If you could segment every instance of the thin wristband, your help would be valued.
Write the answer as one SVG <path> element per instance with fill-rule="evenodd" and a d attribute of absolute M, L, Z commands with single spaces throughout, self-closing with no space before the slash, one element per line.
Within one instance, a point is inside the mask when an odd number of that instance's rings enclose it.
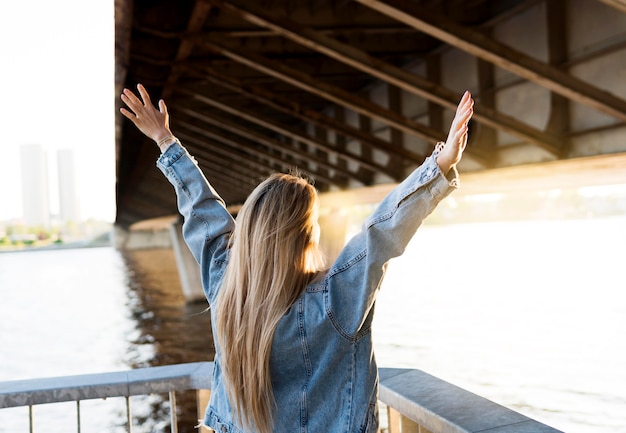
<path fill-rule="evenodd" d="M 434 155 L 437 156 L 443 149 L 445 145 L 446 144 L 442 141 L 440 141 L 436 143 L 434 150 Z"/>
<path fill-rule="evenodd" d="M 162 153 L 163 152 L 170 146 L 168 145 L 170 145 L 179 140 L 175 137 L 176 136 L 170 135 L 160 140 L 157 144 Z M 167 146 L 163 146 L 167 144 Z"/>

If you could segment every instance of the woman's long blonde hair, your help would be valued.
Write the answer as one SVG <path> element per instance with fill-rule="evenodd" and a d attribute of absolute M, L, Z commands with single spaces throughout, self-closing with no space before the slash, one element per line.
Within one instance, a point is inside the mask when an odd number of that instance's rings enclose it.
<path fill-rule="evenodd" d="M 246 200 L 237 217 L 237 226 L 233 235 L 229 262 L 217 301 L 217 336 L 222 355 L 222 368 L 231 404 L 240 423 L 261 433 L 271 432 L 275 407 L 269 364 L 270 354 L 275 330 L 281 317 L 285 314 L 315 275 L 322 263 L 318 245 L 317 206 L 317 192 L 309 182 L 300 176 L 285 174 L 274 174 L 259 185 Z"/>

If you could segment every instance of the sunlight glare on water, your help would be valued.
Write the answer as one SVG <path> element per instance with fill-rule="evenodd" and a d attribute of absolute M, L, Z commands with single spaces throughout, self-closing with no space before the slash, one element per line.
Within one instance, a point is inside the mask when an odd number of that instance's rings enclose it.
<path fill-rule="evenodd" d="M 418 368 L 568 433 L 626 433 L 626 343 L 626 297 L 624 293 L 622 248 L 626 241 L 626 217 L 591 220 L 427 225 L 421 227 L 404 256 L 392 261 L 378 299 L 374 324 L 374 342 L 380 367 Z M 126 256 L 111 248 L 0 253 L 0 381 L 123 370 L 136 367 L 211 360 L 212 350 L 209 319 L 204 302 L 187 306 L 182 300 L 172 251 L 138 251 Z M 81 402 L 82 432 L 120 433 L 124 429 L 124 400 L 107 399 Z M 76 431 L 76 403 L 34 406 L 36 432 L 45 427 L 47 433 Z M 150 396 L 142 403 L 133 401 L 135 420 L 133 431 L 140 433 L 168 432 L 166 402 Z M 0 409 L 0 433 L 28 432 L 28 408 Z M 179 418 L 179 432 L 195 432 L 195 412 Z M 195 411 L 194 396 L 189 397 Z"/>
<path fill-rule="evenodd" d="M 418 368 L 569 433 L 626 432 L 626 374 L 623 368 L 626 363 L 626 300 L 621 249 L 626 241 L 626 217 L 595 221 L 539 221 L 520 223 L 481 223 L 420 229 L 404 256 L 393 261 L 379 297 L 374 328 L 377 357 L 381 366 Z"/>
<path fill-rule="evenodd" d="M 83 374 L 123 370 L 127 368 L 123 361 L 127 347 L 127 337 L 134 325 L 128 316 L 127 301 L 126 269 L 118 253 L 110 248 L 6 253 L 0 254 L 0 372 L 0 381 Z M 83 431 L 100 432 L 117 432 L 115 425 L 123 423 L 124 400 L 108 399 L 106 404 L 99 400 L 81 402 L 82 419 L 99 419 L 98 423 L 83 423 Z M 68 432 L 68 426 L 76 427 L 76 402 L 34 406 L 35 426 L 44 427 L 47 433 Z M 0 432 L 12 433 L 28 430 L 28 408 L 0 409 Z"/>

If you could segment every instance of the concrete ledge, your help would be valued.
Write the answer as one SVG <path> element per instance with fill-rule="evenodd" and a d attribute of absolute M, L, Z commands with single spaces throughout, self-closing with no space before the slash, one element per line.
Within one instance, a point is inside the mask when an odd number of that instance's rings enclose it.
<path fill-rule="evenodd" d="M 555 433 L 559 431 L 491 401 L 430 375 L 419 370 L 399 369 L 380 369 L 380 400 L 386 404 L 431 432 L 454 433 L 486 432 L 493 433 Z"/>
<path fill-rule="evenodd" d="M 213 364 L 208 362 L 198 362 L 185 364 L 137 369 L 128 371 L 47 378 L 0 382 L 0 408 L 4 408 L 69 401 L 137 395 L 194 389 L 210 389 L 213 372 Z"/>

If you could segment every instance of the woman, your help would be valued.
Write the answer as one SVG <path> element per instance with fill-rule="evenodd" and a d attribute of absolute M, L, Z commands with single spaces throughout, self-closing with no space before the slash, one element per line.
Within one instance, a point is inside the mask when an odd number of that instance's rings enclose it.
<path fill-rule="evenodd" d="M 218 432 L 285 432 L 376 432 L 378 427 L 378 376 L 371 338 L 371 327 L 376 297 L 389 260 L 401 254 L 423 220 L 458 184 L 457 167 L 467 142 L 467 126 L 473 112 L 473 100 L 467 91 L 459 104 L 445 145 L 440 143 L 433 154 L 385 198 L 364 225 L 362 231 L 349 241 L 331 267 L 322 272 L 318 244 L 317 193 L 309 183 L 296 175 L 273 174 L 254 190 L 241 208 L 235 223 L 218 194 L 207 181 L 195 162 L 170 131 L 168 111 L 162 99 L 155 109 L 144 86 L 138 85 L 139 97 L 126 88 L 121 97 L 128 108 L 120 112 L 157 144 L 162 153 L 156 164 L 172 184 L 177 194 L 179 211 L 184 217 L 183 236 L 201 268 L 203 289 L 211 307 L 211 317 L 216 350 L 211 397 L 203 423 Z"/>

